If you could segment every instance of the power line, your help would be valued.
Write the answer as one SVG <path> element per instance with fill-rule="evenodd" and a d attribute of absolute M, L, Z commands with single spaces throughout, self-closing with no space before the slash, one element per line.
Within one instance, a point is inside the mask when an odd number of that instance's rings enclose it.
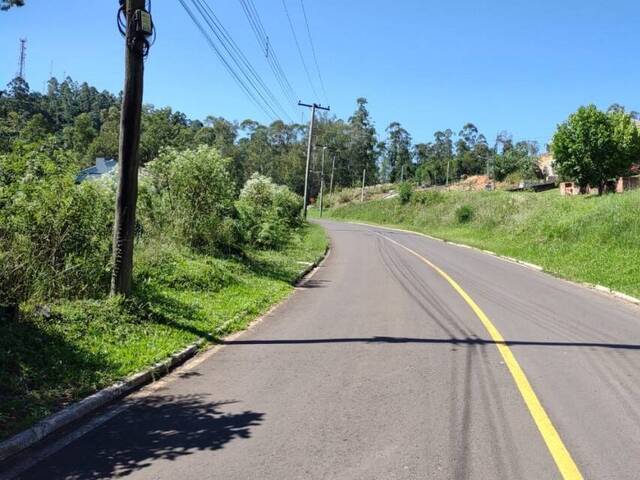
<path fill-rule="evenodd" d="M 281 116 L 275 111 L 279 108 L 286 117 L 290 117 L 269 89 L 239 48 L 228 32 L 211 9 L 205 0 L 191 0 L 192 7 L 187 6 L 187 0 L 178 0 L 196 26 L 204 36 L 206 40 L 235 82 L 254 104 L 264 112 L 266 116 L 272 120 Z"/>
<path fill-rule="evenodd" d="M 297 97 L 286 75 L 281 66 L 274 48 L 270 42 L 254 3 L 253 0 L 239 0 L 245 14 L 253 31 L 257 41 L 260 47 L 264 52 L 267 62 L 273 73 L 285 97 L 294 106 Z"/>
<path fill-rule="evenodd" d="M 287 77 L 281 65 L 275 50 L 271 49 L 272 56 L 268 55 L 269 38 L 267 35 L 254 3 L 253 0 L 248 0 L 248 4 L 252 7 L 253 12 L 261 31 L 266 38 L 267 46 L 267 58 L 272 60 L 284 83 L 286 88 L 290 95 L 294 105 L 298 98 Z"/>
<path fill-rule="evenodd" d="M 205 14 L 221 34 L 221 37 L 216 34 L 216 29 L 213 30 L 216 35 L 245 77 L 256 90 L 262 99 L 269 104 L 269 108 L 273 110 L 273 108 L 265 98 L 260 90 L 255 86 L 254 81 L 257 82 L 262 89 L 279 110 L 292 122 L 292 119 L 256 71 L 225 28 L 208 4 L 206 0 L 192 0 L 192 2 L 198 2 L 205 10 Z M 243 65 L 247 69 L 249 73 L 243 69 Z M 277 113 L 275 117 L 280 117 Z M 253 80 L 249 77 L 253 77 Z"/>
<path fill-rule="evenodd" d="M 178 0 L 194 23 L 203 35 L 222 63 L 237 84 L 246 94 L 254 104 L 264 112 L 266 116 L 273 120 L 274 118 L 273 114 L 269 112 L 267 108 L 261 103 L 259 101 L 254 94 L 245 84 L 228 62 L 208 33 L 196 16 L 186 4 L 185 0 Z"/>
<path fill-rule="evenodd" d="M 317 92 L 311 78 L 311 76 L 305 61 L 295 30 L 285 0 L 282 0 L 282 2 L 288 21 L 297 49 L 308 80 L 315 97 L 317 98 L 318 96 Z"/>
<path fill-rule="evenodd" d="M 309 41 L 311 48 L 314 61 L 317 72 L 320 82 L 321 87 L 326 101 L 329 103 L 328 98 L 321 73 L 312 37 L 308 20 L 308 18 L 304 4 L 304 0 L 300 0 L 301 5 L 306 27 L 307 32 Z"/>

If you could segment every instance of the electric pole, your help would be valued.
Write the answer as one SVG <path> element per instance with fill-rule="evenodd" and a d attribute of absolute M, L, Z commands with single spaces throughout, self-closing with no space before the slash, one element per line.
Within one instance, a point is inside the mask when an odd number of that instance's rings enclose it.
<path fill-rule="evenodd" d="M 25 80 L 25 74 L 26 52 L 26 47 L 27 39 L 20 39 L 20 45 L 19 66 L 18 75 L 17 75 L 20 79 Z"/>
<path fill-rule="evenodd" d="M 330 181 L 330 190 L 329 197 L 330 195 L 331 205 L 329 206 L 332 206 L 333 196 L 333 182 L 334 178 L 335 160 L 335 152 L 332 157 L 332 167 Z"/>
<path fill-rule="evenodd" d="M 321 170 L 320 177 L 320 217 L 322 217 L 323 213 L 323 204 L 324 182 L 324 168 L 325 152 L 327 148 L 328 147 L 324 146 L 323 145 L 322 150 Z"/>
<path fill-rule="evenodd" d="M 448 188 L 449 182 L 450 164 L 450 157 L 447 161 L 446 179 L 446 185 Z"/>
<path fill-rule="evenodd" d="M 308 195 L 308 181 L 310 165 L 310 161 L 312 152 L 312 143 L 315 114 L 316 109 L 329 111 L 331 107 L 323 107 L 320 105 L 315 103 L 311 104 L 306 104 L 299 101 L 297 105 L 311 108 L 311 114 L 308 137 L 307 155 L 306 159 L 305 178 L 304 186 L 303 207 L 303 216 L 305 220 L 307 217 Z"/>
<path fill-rule="evenodd" d="M 401 182 L 399 183 L 403 183 L 404 181 L 404 166 L 405 168 L 404 163 L 401 167 Z"/>
<path fill-rule="evenodd" d="M 138 189 L 138 151 L 140 135 L 141 112 L 143 93 L 144 59 L 148 51 L 149 45 L 147 38 L 154 31 L 150 14 L 145 9 L 145 0 L 119 0 L 119 25 L 125 38 L 125 76 L 120 124 L 119 155 L 119 175 L 113 236 L 113 266 L 111 282 L 111 295 L 130 295 L 132 284 L 133 258 L 136 206 Z M 122 14 L 125 18 L 126 28 L 122 23 Z"/>
<path fill-rule="evenodd" d="M 361 200 L 362 203 L 364 200 L 365 182 L 366 170 L 365 168 L 363 171 L 362 183 Z"/>

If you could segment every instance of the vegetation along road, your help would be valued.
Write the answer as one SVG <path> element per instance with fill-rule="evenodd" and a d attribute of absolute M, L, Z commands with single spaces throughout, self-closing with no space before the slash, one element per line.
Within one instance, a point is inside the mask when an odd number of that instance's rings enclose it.
<path fill-rule="evenodd" d="M 338 222 L 322 222 L 332 240 L 332 253 L 291 298 L 248 331 L 226 340 L 221 347 L 106 413 L 102 423 L 25 473 L 23 478 L 103 478 L 128 474 L 130 478 L 232 479 L 333 478 L 366 479 L 416 478 L 535 479 L 637 479 L 634 463 L 640 454 L 640 328 L 637 307 L 498 258 L 405 232 Z"/>

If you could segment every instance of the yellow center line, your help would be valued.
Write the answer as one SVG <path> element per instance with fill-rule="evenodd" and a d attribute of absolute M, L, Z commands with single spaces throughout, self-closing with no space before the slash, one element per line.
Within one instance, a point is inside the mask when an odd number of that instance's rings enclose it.
<path fill-rule="evenodd" d="M 501 334 L 488 317 L 459 284 L 440 268 L 418 253 L 402 244 L 386 236 L 376 232 L 380 236 L 402 248 L 418 258 L 442 276 L 465 301 L 469 305 L 486 329 L 496 345 L 516 384 L 520 393 L 556 464 L 564 480 L 582 480 L 583 477 L 562 440 L 558 432 L 551 421 L 518 362 Z"/>

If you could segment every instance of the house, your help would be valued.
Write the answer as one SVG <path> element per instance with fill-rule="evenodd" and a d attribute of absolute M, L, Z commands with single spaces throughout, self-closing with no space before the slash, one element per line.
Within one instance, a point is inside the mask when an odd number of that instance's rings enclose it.
<path fill-rule="evenodd" d="M 626 191 L 640 188 L 640 175 L 634 175 L 636 176 L 621 177 L 617 180 L 615 189 L 616 193 L 622 193 Z"/>
<path fill-rule="evenodd" d="M 106 159 L 102 157 L 98 157 L 96 161 L 95 165 L 82 170 L 80 172 L 76 177 L 76 184 L 86 180 L 94 180 L 99 178 L 114 171 L 117 165 L 117 161 L 112 159 Z"/>

